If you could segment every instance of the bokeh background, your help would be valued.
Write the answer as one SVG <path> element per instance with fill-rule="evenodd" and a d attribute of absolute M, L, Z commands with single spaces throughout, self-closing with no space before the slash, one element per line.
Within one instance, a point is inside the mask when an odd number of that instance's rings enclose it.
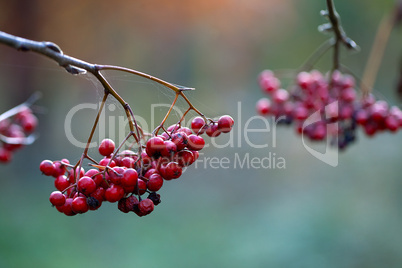
<path fill-rule="evenodd" d="M 41 175 L 37 166 L 44 159 L 56 160 L 66 157 L 72 162 L 77 161 L 82 150 L 72 145 L 66 137 L 64 123 L 67 112 L 80 103 L 99 103 L 103 91 L 89 76 L 72 76 L 44 57 L 0 46 L 0 110 L 4 111 L 24 101 L 35 91 L 41 91 L 44 97 L 37 103 L 47 111 L 40 114 L 39 139 L 32 145 L 16 153 L 11 164 L 1 166 L 0 209 L 0 267 L 269 267 L 402 267 L 402 167 L 401 132 L 395 134 L 383 133 L 370 139 L 360 132 L 356 143 L 340 155 L 338 167 L 328 166 L 309 154 L 291 128 L 278 128 L 274 146 L 272 132 L 251 134 L 249 139 L 256 144 L 270 144 L 266 149 L 256 149 L 245 142 L 243 129 L 246 121 L 255 115 L 255 102 L 263 96 L 255 80 L 260 71 L 267 68 L 291 74 L 329 37 L 317 32 L 317 26 L 325 21 L 318 12 L 325 7 L 325 1 L 289 0 L 234 0 L 108 1 L 76 0 L 70 1 L 0 0 L 0 30 L 36 40 L 46 40 L 56 42 L 66 54 L 94 63 L 120 65 L 148 73 L 174 83 L 197 88 L 187 96 L 208 116 L 230 114 L 238 121 L 232 137 L 237 141 L 234 146 L 221 149 L 209 148 L 204 150 L 207 157 L 228 157 L 233 165 L 236 155 L 262 158 L 273 154 L 286 160 L 286 168 L 217 168 L 190 167 L 179 180 L 166 183 L 161 191 L 162 202 L 150 216 L 139 218 L 134 214 L 124 214 L 118 211 L 115 204 L 105 204 L 97 211 L 68 218 L 51 207 L 47 198 L 53 189 L 53 180 Z M 335 2 L 346 31 L 360 46 L 361 53 L 342 52 L 342 62 L 358 76 L 362 76 L 377 26 L 384 14 L 391 10 L 394 1 L 355 0 Z M 150 103 L 169 103 L 173 95 L 162 87 L 130 75 L 111 73 L 107 75 L 137 113 L 150 121 Z M 402 33 L 400 28 L 393 30 L 375 85 L 375 95 L 395 105 L 400 105 L 394 90 L 401 56 Z M 79 140 L 87 137 L 96 112 L 88 109 L 73 118 L 72 132 Z M 316 68 L 325 72 L 331 67 L 330 54 L 317 63 Z M 264 128 L 263 121 L 254 120 L 249 127 Z M 216 142 L 223 145 L 229 137 L 219 137 Z"/>

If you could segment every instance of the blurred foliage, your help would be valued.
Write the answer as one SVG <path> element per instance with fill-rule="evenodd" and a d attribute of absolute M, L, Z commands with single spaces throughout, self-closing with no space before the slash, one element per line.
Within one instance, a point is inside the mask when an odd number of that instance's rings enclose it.
<path fill-rule="evenodd" d="M 149 73 L 171 82 L 198 88 L 188 96 L 208 116 L 232 114 L 238 124 L 233 134 L 237 144 L 229 148 L 204 150 L 207 157 L 228 157 L 233 162 L 236 156 L 266 157 L 269 151 L 286 160 L 286 169 L 190 168 L 179 180 L 166 183 L 161 191 L 162 203 L 153 214 L 143 218 L 120 213 L 114 205 L 106 205 L 98 211 L 69 218 L 52 209 L 47 197 L 53 189 L 53 180 L 40 175 L 38 166 L 41 160 L 67 158 L 76 162 L 82 150 L 69 144 L 64 129 L 65 115 L 77 104 L 99 102 L 102 92 L 89 76 L 73 77 L 44 57 L 18 52 L 4 46 L 0 47 L 0 108 L 4 111 L 26 99 L 33 91 L 40 90 L 45 94 L 39 104 L 47 109 L 47 113 L 40 115 L 40 139 L 34 144 L 18 152 L 10 165 L 2 166 L 2 186 L 0 190 L 0 267 L 206 267 L 400 267 L 402 263 L 402 236 L 399 231 L 402 221 L 401 134 L 382 134 L 369 140 L 360 132 L 358 142 L 340 156 L 338 167 L 332 168 L 311 156 L 290 128 L 277 129 L 275 145 L 271 132 L 249 135 L 255 144 L 270 143 L 267 149 L 254 149 L 246 143 L 243 128 L 247 120 L 255 115 L 254 104 L 262 95 L 256 82 L 257 73 L 266 68 L 291 72 L 298 68 L 320 44 L 330 37 L 317 33 L 317 26 L 325 21 L 318 15 L 326 1 L 288 0 L 145 1 L 80 1 L 2 0 L 0 4 L 0 30 L 36 40 L 54 41 L 69 55 L 95 63 L 121 65 Z M 356 0 L 335 2 L 347 34 L 361 46 L 361 53 L 342 52 L 342 62 L 361 78 L 377 26 L 382 17 L 393 6 L 393 1 Z M 168 103 L 173 96 L 159 86 L 131 76 L 107 74 L 136 112 L 149 121 L 149 103 Z M 401 52 L 402 35 L 399 27 L 392 34 L 375 86 L 376 95 L 398 106 L 394 91 Z M 74 117 L 73 134 L 85 140 L 96 112 L 88 110 Z M 330 53 L 317 63 L 317 68 L 325 72 L 330 66 Z M 264 128 L 260 121 L 254 120 L 249 128 Z M 223 145 L 227 140 L 220 136 L 215 142 Z"/>

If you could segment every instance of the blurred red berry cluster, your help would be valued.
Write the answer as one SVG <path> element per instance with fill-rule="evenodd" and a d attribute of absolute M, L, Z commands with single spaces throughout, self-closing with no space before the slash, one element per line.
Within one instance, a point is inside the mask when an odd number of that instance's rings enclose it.
<path fill-rule="evenodd" d="M 281 88 L 281 81 L 269 70 L 264 70 L 259 77 L 259 84 L 263 92 L 268 94 L 269 98 L 261 98 L 256 105 L 257 112 L 263 116 L 272 116 L 276 118 L 278 124 L 294 124 L 297 134 L 302 134 L 312 140 L 324 140 L 330 137 L 332 145 L 343 149 L 356 140 L 356 131 L 359 126 L 369 136 L 384 131 L 396 132 L 402 125 L 402 111 L 396 106 L 390 107 L 386 101 L 378 100 L 371 94 L 363 98 L 358 97 L 354 78 L 347 74 L 343 74 L 337 70 L 329 74 L 325 75 L 316 70 L 298 73 L 294 84 L 289 91 Z M 314 115 L 319 118 L 308 121 Z"/>
<path fill-rule="evenodd" d="M 0 152 L 0 162 L 7 163 L 11 161 L 14 152 L 22 147 L 27 143 L 27 137 L 36 129 L 38 122 L 37 117 L 33 113 L 31 109 L 27 106 L 23 106 L 17 113 L 0 121 L 0 133 L 1 137 Z"/>

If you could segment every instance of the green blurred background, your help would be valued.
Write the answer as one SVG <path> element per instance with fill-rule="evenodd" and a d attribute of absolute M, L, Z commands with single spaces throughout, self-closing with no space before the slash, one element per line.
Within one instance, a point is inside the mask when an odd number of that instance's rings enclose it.
<path fill-rule="evenodd" d="M 0 30 L 36 40 L 54 41 L 67 54 L 93 63 L 121 65 L 148 73 L 171 82 L 197 88 L 187 96 L 209 117 L 230 113 L 238 122 L 232 136 L 243 144 L 223 149 L 209 148 L 204 150 L 207 157 L 228 157 L 233 163 L 236 155 L 262 158 L 274 153 L 286 160 L 286 168 L 252 169 L 242 168 L 218 169 L 191 166 L 179 180 L 166 183 L 161 190 L 162 202 L 151 215 L 139 219 L 135 214 L 124 214 L 118 211 L 115 204 L 104 204 L 98 211 L 67 218 L 49 205 L 48 197 L 53 188 L 52 179 L 41 175 L 37 166 L 44 159 L 56 160 L 66 157 L 73 162 L 78 160 L 82 150 L 72 145 L 65 136 L 64 120 L 70 109 L 81 103 L 99 103 L 103 92 L 88 76 L 72 76 L 44 57 L 0 46 L 0 110 L 4 111 L 24 101 L 35 91 L 41 91 L 44 97 L 37 103 L 48 111 L 40 115 L 39 139 L 32 145 L 16 153 L 11 164 L 1 166 L 0 209 L 0 267 L 402 267 L 402 205 L 401 130 L 396 134 L 383 133 L 368 140 L 360 131 L 358 141 L 340 155 L 338 167 L 330 167 L 309 154 L 291 128 L 277 129 L 276 147 L 272 143 L 272 133 L 251 134 L 250 138 L 254 144 L 270 143 L 268 148 L 255 149 L 245 143 L 242 129 L 249 118 L 255 115 L 255 102 L 263 96 L 256 82 L 257 75 L 262 69 L 296 70 L 319 45 L 329 37 L 318 33 L 317 26 L 325 21 L 318 12 L 325 7 L 325 1 L 289 0 L 145 1 L 78 1 L 0 0 Z M 393 7 L 393 1 L 356 0 L 335 2 L 346 31 L 361 47 L 361 53 L 342 52 L 342 63 L 350 68 L 358 77 L 362 76 L 377 26 L 383 15 Z M 150 121 L 150 103 L 169 103 L 172 99 L 170 92 L 157 85 L 132 76 L 113 73 L 107 75 L 138 114 Z M 393 31 L 375 85 L 376 96 L 400 107 L 394 90 L 401 56 L 402 33 L 400 28 Z M 72 132 L 83 141 L 89 132 L 96 111 L 88 110 L 74 117 Z M 329 54 L 315 66 L 325 73 L 331 66 Z M 254 120 L 249 128 L 264 128 L 262 121 Z M 223 145 L 229 137 L 219 137 L 216 142 Z"/>

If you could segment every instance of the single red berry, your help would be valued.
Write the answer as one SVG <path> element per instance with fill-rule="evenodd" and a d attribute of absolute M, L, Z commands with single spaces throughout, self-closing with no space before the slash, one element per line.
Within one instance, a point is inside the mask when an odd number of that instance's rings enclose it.
<path fill-rule="evenodd" d="M 12 153 L 8 150 L 5 148 L 0 148 L 0 162 L 5 163 L 7 163 L 11 161 L 12 157 Z"/>
<path fill-rule="evenodd" d="M 223 115 L 225 116 L 221 116 L 218 121 L 218 127 L 219 131 L 224 132 L 222 133 L 227 133 L 231 131 L 233 124 L 234 126 L 234 121 L 232 117 L 228 115 Z"/>
<path fill-rule="evenodd" d="M 326 128 L 325 124 L 318 123 L 312 131 L 311 138 L 314 140 L 322 140 L 326 137 L 327 131 L 326 133 Z"/>
<path fill-rule="evenodd" d="M 301 105 L 299 105 L 294 108 L 293 113 L 294 118 L 298 120 L 304 120 L 308 117 L 309 113 L 307 108 Z"/>
<path fill-rule="evenodd" d="M 109 166 L 111 168 L 115 167 L 116 165 L 115 161 L 110 159 L 111 158 L 105 158 L 103 159 L 99 162 L 100 167 L 101 166 Z"/>
<path fill-rule="evenodd" d="M 163 139 L 159 137 L 151 137 L 147 142 L 146 147 L 146 151 L 147 155 L 151 157 L 156 158 L 160 157 L 162 152 L 165 148 L 165 144 Z"/>
<path fill-rule="evenodd" d="M 56 189 L 62 192 L 63 191 L 68 187 L 70 186 L 70 183 L 65 175 L 60 175 L 55 179 L 54 184 Z"/>
<path fill-rule="evenodd" d="M 266 71 L 265 73 L 261 73 L 261 74 L 259 77 L 259 83 L 261 88 L 263 92 L 270 94 L 274 92 L 279 89 L 280 85 L 280 83 L 279 79 L 275 77 L 272 73 L 272 71 L 269 75 Z"/>
<path fill-rule="evenodd" d="M 187 145 L 187 135 L 183 132 L 176 132 L 178 133 L 174 133 L 171 137 L 171 141 L 177 146 L 177 151 L 183 150 Z"/>
<path fill-rule="evenodd" d="M 195 161 L 194 154 L 192 151 L 186 150 L 182 150 L 175 155 L 174 160 L 179 163 L 180 166 L 185 167 L 190 165 Z"/>
<path fill-rule="evenodd" d="M 111 169 L 113 170 L 108 170 L 107 174 L 109 175 L 109 179 L 113 184 L 120 185 L 123 177 L 123 173 L 125 172 L 125 168 L 117 166 L 113 168 Z"/>
<path fill-rule="evenodd" d="M 188 140 L 187 147 L 189 150 L 198 151 L 202 149 L 204 147 L 205 143 L 204 139 L 200 136 L 198 136 L 193 134 L 188 136 Z"/>
<path fill-rule="evenodd" d="M 50 201 L 52 205 L 56 206 L 60 206 L 64 205 L 64 204 L 66 200 L 66 196 L 64 195 L 59 191 L 54 191 L 50 194 L 49 201 Z"/>
<path fill-rule="evenodd" d="M 120 165 L 128 168 L 133 168 L 135 166 L 135 162 L 134 158 L 130 157 L 125 157 L 121 159 Z"/>
<path fill-rule="evenodd" d="M 355 120 L 356 119 L 357 124 L 361 125 L 365 125 L 367 123 L 369 116 L 368 112 L 365 109 L 361 109 L 356 112 Z"/>
<path fill-rule="evenodd" d="M 205 123 L 205 122 L 203 118 L 199 116 L 193 119 L 191 123 L 191 128 L 195 134 L 201 134 L 205 132 L 205 127 L 204 129 Z"/>
<path fill-rule="evenodd" d="M 218 124 L 214 123 L 211 123 L 206 130 L 206 134 L 210 137 L 216 137 L 220 135 L 221 133 L 221 132 L 218 128 Z"/>
<path fill-rule="evenodd" d="M 287 90 L 283 89 L 279 89 L 273 93 L 272 98 L 275 103 L 281 104 L 286 102 L 289 98 L 289 94 Z"/>
<path fill-rule="evenodd" d="M 62 161 L 57 161 L 53 163 L 55 168 L 55 169 L 52 175 L 54 177 L 58 177 L 60 175 L 64 175 L 67 169 L 66 170 L 66 165 L 65 165 L 62 163 L 68 164 L 69 164 L 68 160 L 67 159 L 63 159 Z M 62 162 L 63 160 L 68 162 Z"/>
<path fill-rule="evenodd" d="M 148 182 L 147 181 L 147 186 L 148 190 L 156 192 L 154 191 L 159 191 L 163 184 L 163 178 L 158 173 L 154 173 L 154 174 L 150 176 Z"/>
<path fill-rule="evenodd" d="M 121 184 L 122 184 L 124 188 L 129 187 L 133 187 L 136 185 L 138 177 L 137 171 L 135 169 L 129 168 L 124 171 L 123 176 L 121 180 Z"/>
<path fill-rule="evenodd" d="M 81 196 L 74 198 L 71 204 L 72 210 L 73 212 L 78 213 L 84 213 L 88 211 L 89 210 L 89 206 L 88 206 L 86 197 L 79 197 Z"/>
<path fill-rule="evenodd" d="M 176 162 L 169 162 L 165 167 L 163 174 L 162 174 L 164 179 L 168 180 L 175 179 L 179 178 L 182 174 L 182 167 Z"/>
<path fill-rule="evenodd" d="M 124 197 L 125 192 L 122 186 L 111 184 L 111 185 L 105 192 L 105 199 L 110 202 L 113 203 L 118 201 L 122 198 Z"/>
<path fill-rule="evenodd" d="M 165 140 L 167 141 L 164 141 L 164 145 L 165 145 L 162 151 L 161 150 L 161 155 L 164 157 L 172 157 L 177 151 L 177 147 L 175 143 L 169 140 Z"/>
<path fill-rule="evenodd" d="M 398 130 L 399 126 L 399 120 L 395 117 L 391 115 L 388 115 L 385 120 L 385 124 L 387 128 L 388 129 L 392 132 L 394 132 Z"/>
<path fill-rule="evenodd" d="M 262 116 L 266 116 L 266 115 L 270 114 L 271 110 L 271 101 L 267 98 L 262 98 L 257 102 L 256 107 L 257 113 Z"/>
<path fill-rule="evenodd" d="M 157 173 L 158 173 L 157 169 L 153 168 L 149 168 L 151 169 L 148 169 L 144 175 L 144 177 L 148 179 L 152 174 Z"/>
<path fill-rule="evenodd" d="M 312 81 L 310 73 L 306 72 L 299 72 L 297 76 L 297 83 L 302 89 L 306 89 L 310 87 L 312 83 Z"/>
<path fill-rule="evenodd" d="M 39 168 L 42 173 L 47 176 L 52 176 L 56 169 L 56 168 L 52 161 L 48 160 L 43 160 L 40 164 Z"/>
<path fill-rule="evenodd" d="M 25 115 L 21 118 L 20 123 L 23 129 L 26 133 L 30 133 L 33 131 L 34 131 L 38 124 L 38 120 L 35 115 L 34 115 L 30 113 Z"/>
<path fill-rule="evenodd" d="M 139 213 L 140 211 L 142 217 L 143 216 L 150 214 L 154 209 L 154 204 L 152 200 L 148 199 L 144 199 L 140 201 L 138 205 Z"/>
<path fill-rule="evenodd" d="M 346 102 L 353 102 L 356 98 L 356 92 L 354 88 L 345 88 L 341 93 L 341 98 Z"/>
<path fill-rule="evenodd" d="M 115 143 L 110 139 L 103 139 L 101 143 L 100 144 L 98 149 L 100 154 L 104 156 L 108 156 L 112 154 L 114 152 L 115 148 Z"/>
<path fill-rule="evenodd" d="M 191 151 L 191 152 L 193 155 L 193 162 L 195 162 L 199 157 L 199 152 L 197 151 Z"/>
<path fill-rule="evenodd" d="M 73 216 L 77 214 L 72 210 L 72 206 L 73 198 L 67 198 L 65 203 L 60 209 L 64 214 L 68 216 Z M 55 207 L 58 209 L 59 211 L 59 207 Z"/>
<path fill-rule="evenodd" d="M 88 195 L 92 193 L 96 190 L 97 187 L 95 182 L 92 178 L 85 176 L 84 176 L 78 180 L 77 185 L 77 190 L 81 193 Z"/>

